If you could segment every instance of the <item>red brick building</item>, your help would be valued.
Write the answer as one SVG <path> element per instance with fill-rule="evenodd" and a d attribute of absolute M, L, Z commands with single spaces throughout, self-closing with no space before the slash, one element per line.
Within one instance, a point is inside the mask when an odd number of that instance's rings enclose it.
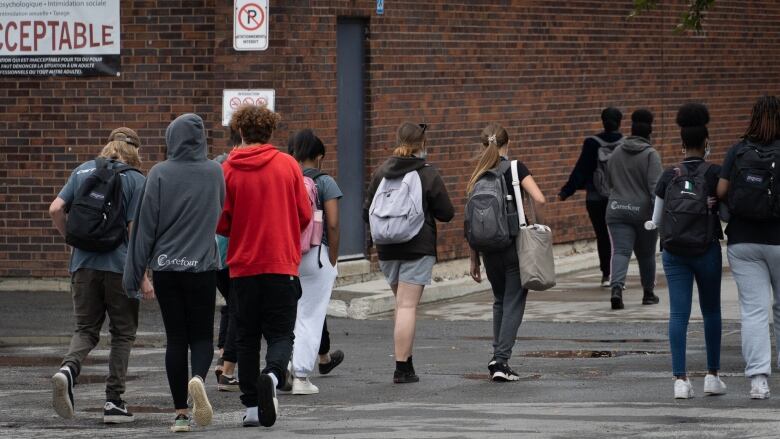
<path fill-rule="evenodd" d="M 312 127 L 329 147 L 325 166 L 342 181 L 362 181 L 391 152 L 397 125 L 406 120 L 429 123 L 430 160 L 440 168 L 460 215 L 439 231 L 440 258 L 451 259 L 466 255 L 461 231 L 464 188 L 478 146 L 478 133 L 487 122 L 499 121 L 511 132 L 513 156 L 524 160 L 552 202 L 578 155 L 582 137 L 599 130 L 599 109 L 612 104 L 627 112 L 645 106 L 656 113 L 655 140 L 667 164 L 681 157 L 674 115 L 679 104 L 693 100 L 708 103 L 713 116 L 710 128 L 715 159 L 744 131 L 752 102 L 760 93 L 780 94 L 780 2 L 769 0 L 719 0 L 707 18 L 705 35 L 697 38 L 672 32 L 685 0 L 665 0 L 659 10 L 635 20 L 626 20 L 633 1 L 446 0 L 384 1 L 384 15 L 377 15 L 375 0 L 270 0 L 270 44 L 267 51 L 238 52 L 233 49 L 233 2 L 212 0 L 121 0 L 121 76 L 77 78 L 3 78 L 0 87 L 0 276 L 48 277 L 66 275 L 67 248 L 52 227 L 46 209 L 74 166 L 98 153 L 111 129 L 124 125 L 137 129 L 143 140 L 142 156 L 145 170 L 164 156 L 164 130 L 170 121 L 183 112 L 197 112 L 207 121 L 213 153 L 225 151 L 225 132 L 221 124 L 222 89 L 275 89 L 275 106 L 284 121 L 273 142 L 281 147 L 294 129 Z M 550 218 L 559 242 L 586 239 L 593 235 L 579 194 L 566 203 L 550 202 Z M 363 247 L 363 231 L 358 220 L 345 231 Z M 342 183 L 348 193 L 360 193 L 363 185 Z"/>

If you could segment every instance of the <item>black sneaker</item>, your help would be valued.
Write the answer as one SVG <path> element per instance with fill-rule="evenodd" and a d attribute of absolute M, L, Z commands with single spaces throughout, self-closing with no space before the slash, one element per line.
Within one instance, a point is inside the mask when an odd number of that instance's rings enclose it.
<path fill-rule="evenodd" d="M 237 378 L 233 376 L 229 376 L 224 374 L 220 374 L 217 385 L 218 391 L 227 392 L 235 392 L 239 391 L 239 382 Z"/>
<path fill-rule="evenodd" d="M 53 375 L 52 380 L 53 391 L 52 398 L 52 404 L 56 413 L 63 418 L 68 419 L 73 417 L 74 413 L 74 398 L 73 391 L 74 381 L 71 369 L 66 366 L 62 366 L 58 372 Z"/>
<path fill-rule="evenodd" d="M 396 361 L 396 369 L 394 372 L 393 382 L 397 384 L 410 383 L 414 383 L 419 382 L 419 378 L 416 374 L 413 367 L 410 357 L 406 362 L 402 362 Z"/>
<path fill-rule="evenodd" d="M 258 379 L 257 387 L 258 397 L 258 405 L 260 426 L 269 427 L 273 426 L 277 417 L 278 401 L 275 395 L 275 391 L 273 381 L 269 375 L 265 374 L 261 374 Z"/>
<path fill-rule="evenodd" d="M 517 381 L 519 380 L 519 375 L 510 368 L 507 363 L 500 362 L 496 362 L 493 367 L 493 372 L 492 370 L 491 377 L 492 381 L 502 382 Z"/>
<path fill-rule="evenodd" d="M 320 363 L 318 366 L 320 375 L 325 375 L 329 373 L 339 365 L 341 364 L 344 359 L 344 353 L 340 350 L 336 350 L 330 354 L 330 362 L 326 363 Z"/>
<path fill-rule="evenodd" d="M 107 424 L 115 424 L 126 423 L 134 421 L 134 415 L 128 410 L 125 402 L 123 401 L 107 400 L 104 406 L 103 422 Z"/>
<path fill-rule="evenodd" d="M 624 309 L 624 306 L 622 298 L 623 287 L 619 285 L 614 285 L 611 290 L 611 309 L 616 310 Z"/>
<path fill-rule="evenodd" d="M 652 290 L 644 290 L 644 296 L 643 294 L 642 304 L 645 305 L 649 305 L 658 304 L 660 300 L 658 296 L 656 296 Z"/>

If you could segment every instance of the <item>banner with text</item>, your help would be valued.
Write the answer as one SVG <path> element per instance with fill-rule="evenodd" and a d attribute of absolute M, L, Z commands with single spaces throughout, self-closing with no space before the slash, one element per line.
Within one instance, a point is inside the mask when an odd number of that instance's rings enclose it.
<path fill-rule="evenodd" d="M 0 76 L 90 76 L 105 75 L 118 76 L 120 71 L 120 0 L 1 0 L 0 5 Z"/>

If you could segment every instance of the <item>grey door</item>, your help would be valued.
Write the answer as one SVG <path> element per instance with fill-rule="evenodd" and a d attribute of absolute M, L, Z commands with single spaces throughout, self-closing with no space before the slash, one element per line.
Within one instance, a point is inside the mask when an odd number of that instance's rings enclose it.
<path fill-rule="evenodd" d="M 365 36 L 367 23 L 363 18 L 339 18 L 337 33 L 338 125 L 338 169 L 339 185 L 344 195 L 340 203 L 340 242 L 339 255 L 342 260 L 363 258 L 365 254 L 365 227 L 362 217 L 362 207 L 364 195 L 364 142 L 365 138 L 364 121 Z"/>

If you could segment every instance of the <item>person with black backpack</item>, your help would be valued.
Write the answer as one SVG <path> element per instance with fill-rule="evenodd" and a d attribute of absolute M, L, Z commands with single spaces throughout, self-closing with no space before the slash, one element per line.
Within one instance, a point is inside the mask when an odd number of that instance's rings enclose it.
<path fill-rule="evenodd" d="M 622 296 L 632 250 L 637 255 L 643 292 L 642 305 L 651 305 L 659 303 L 659 298 L 654 294 L 656 267 L 656 252 L 657 230 L 645 230 L 644 223 L 652 218 L 656 185 L 663 171 L 659 154 L 653 147 L 650 139 L 652 131 L 653 115 L 648 109 L 640 109 L 632 113 L 631 136 L 627 137 L 614 151 L 607 164 L 607 179 L 610 192 L 606 220 L 612 244 L 611 273 L 610 281 L 611 293 L 610 301 L 612 310 L 624 309 L 624 305 Z"/>
<path fill-rule="evenodd" d="M 299 266 L 302 295 L 298 301 L 295 327 L 294 331 L 295 337 L 291 362 L 293 379 L 288 381 L 290 391 L 295 395 L 319 394 L 319 388 L 309 380 L 317 361 L 329 302 L 334 283 L 338 275 L 337 269 L 339 245 L 339 200 L 344 196 L 335 179 L 321 170 L 321 165 L 326 151 L 323 142 L 309 128 L 294 133 L 288 144 L 288 151 L 300 164 L 305 178 L 309 178 L 315 185 L 317 194 L 316 207 L 322 216 L 321 220 L 322 228 L 320 237 L 316 237 L 321 244 L 312 247 L 303 255 Z M 330 361 L 336 360 L 340 363 L 343 359 L 342 351 L 334 351 Z"/>
<path fill-rule="evenodd" d="M 192 398 L 192 417 L 199 426 L 211 424 L 213 413 L 204 385 L 214 354 L 213 341 L 216 288 L 216 273 L 220 266 L 220 259 L 214 235 L 225 198 L 225 181 L 219 164 L 207 158 L 208 147 L 204 122 L 198 115 L 189 113 L 180 116 L 170 123 L 165 134 L 167 158 L 150 169 L 136 218 L 136 226 L 132 231 L 123 280 L 123 284 L 128 295 L 135 296 L 144 273 L 150 266 L 166 335 L 165 367 L 174 407 L 175 416 L 171 431 L 176 432 L 191 431 L 188 396 Z"/>
<path fill-rule="evenodd" d="M 367 194 L 363 211 L 364 222 L 369 223 L 372 240 L 377 249 L 380 267 L 395 296 L 395 313 L 394 346 L 396 365 L 393 380 L 395 384 L 419 382 L 419 378 L 415 372 L 412 360 L 412 352 L 416 322 L 416 310 L 425 286 L 431 284 L 433 267 L 436 261 L 436 220 L 447 223 L 454 217 L 454 209 L 441 176 L 436 168 L 427 163 L 426 134 L 427 125 L 404 122 L 397 131 L 398 145 L 393 152 L 393 156 L 386 161 L 374 172 Z"/>
<path fill-rule="evenodd" d="M 580 155 L 571 173 L 567 182 L 561 189 L 558 195 L 559 201 L 564 201 L 573 195 L 579 189 L 586 189 L 586 209 L 596 236 L 599 264 L 602 273 L 601 286 L 606 288 L 610 286 L 609 281 L 610 277 L 611 245 L 607 225 L 605 220 L 609 195 L 609 189 L 606 179 L 607 163 L 615 148 L 622 143 L 624 137 L 619 131 L 623 115 L 619 109 L 609 106 L 602 111 L 601 116 L 604 131 L 595 135 L 587 137 L 584 141 Z"/>
<path fill-rule="evenodd" d="M 80 373 L 83 361 L 99 342 L 101 329 L 107 315 L 110 334 L 109 372 L 106 381 L 106 400 L 103 412 L 103 421 L 110 424 L 132 422 L 134 417 L 121 397 L 126 387 L 128 362 L 138 326 L 139 296 L 131 298 L 126 295 L 121 283 L 127 252 L 128 234 L 140 202 L 145 179 L 138 169 L 141 163 L 138 153 L 140 142 L 135 132 L 126 127 L 119 132 L 115 130 L 98 158 L 83 163 L 75 169 L 49 209 L 55 227 L 72 247 L 69 269 L 76 327 L 67 352 L 58 371 L 52 378 L 53 391 L 52 404 L 57 414 L 64 418 L 72 418 L 75 412 L 74 386 Z M 154 298 L 154 288 L 144 275 L 141 287 L 144 299 Z"/>
<path fill-rule="evenodd" d="M 730 218 L 726 231 L 728 238 L 727 255 L 732 272 L 738 288 L 742 325 L 742 352 L 746 363 L 745 376 L 751 379 L 750 397 L 754 399 L 765 399 L 771 396 L 767 378 L 771 373 L 771 343 L 768 331 L 769 321 L 769 306 L 773 308 L 773 321 L 776 340 L 780 348 L 780 100 L 774 96 L 763 96 L 754 104 L 750 125 L 740 141 L 729 150 L 724 161 L 717 190 L 719 198 L 728 205 Z"/>
<path fill-rule="evenodd" d="M 493 356 L 487 365 L 491 380 L 500 382 L 517 381 L 519 377 L 508 364 L 523 317 L 528 291 L 521 284 L 518 255 L 515 246 L 519 225 L 517 200 L 513 196 L 513 167 L 520 187 L 532 198 L 530 202 L 537 206 L 536 222 L 542 222 L 538 207 L 545 205 L 545 198 L 527 168 L 521 161 L 508 161 L 509 137 L 507 131 L 498 123 L 491 123 L 481 132 L 481 142 L 484 148 L 480 155 L 475 169 L 467 185 L 468 200 L 466 206 L 465 234 L 470 247 L 470 274 L 477 283 L 481 282 L 480 253 L 484 262 L 486 273 L 494 295 L 493 314 Z"/>
<path fill-rule="evenodd" d="M 704 395 L 718 395 L 726 393 L 726 386 L 719 377 L 721 338 L 721 290 L 722 258 L 720 242 L 722 236 L 716 190 L 721 167 L 705 161 L 710 151 L 707 126 L 710 118 L 707 108 L 703 104 L 692 103 L 681 106 L 675 120 L 681 129 L 682 149 L 684 161 L 664 171 L 657 185 L 653 221 L 646 223 L 646 229 L 660 228 L 663 265 L 668 284 L 670 309 L 668 328 L 674 378 L 674 397 L 678 399 L 693 398 L 694 392 L 686 370 L 686 339 L 691 310 L 694 279 L 698 287 L 699 303 L 704 322 L 704 332 L 707 354 L 707 374 L 704 379 Z"/>

